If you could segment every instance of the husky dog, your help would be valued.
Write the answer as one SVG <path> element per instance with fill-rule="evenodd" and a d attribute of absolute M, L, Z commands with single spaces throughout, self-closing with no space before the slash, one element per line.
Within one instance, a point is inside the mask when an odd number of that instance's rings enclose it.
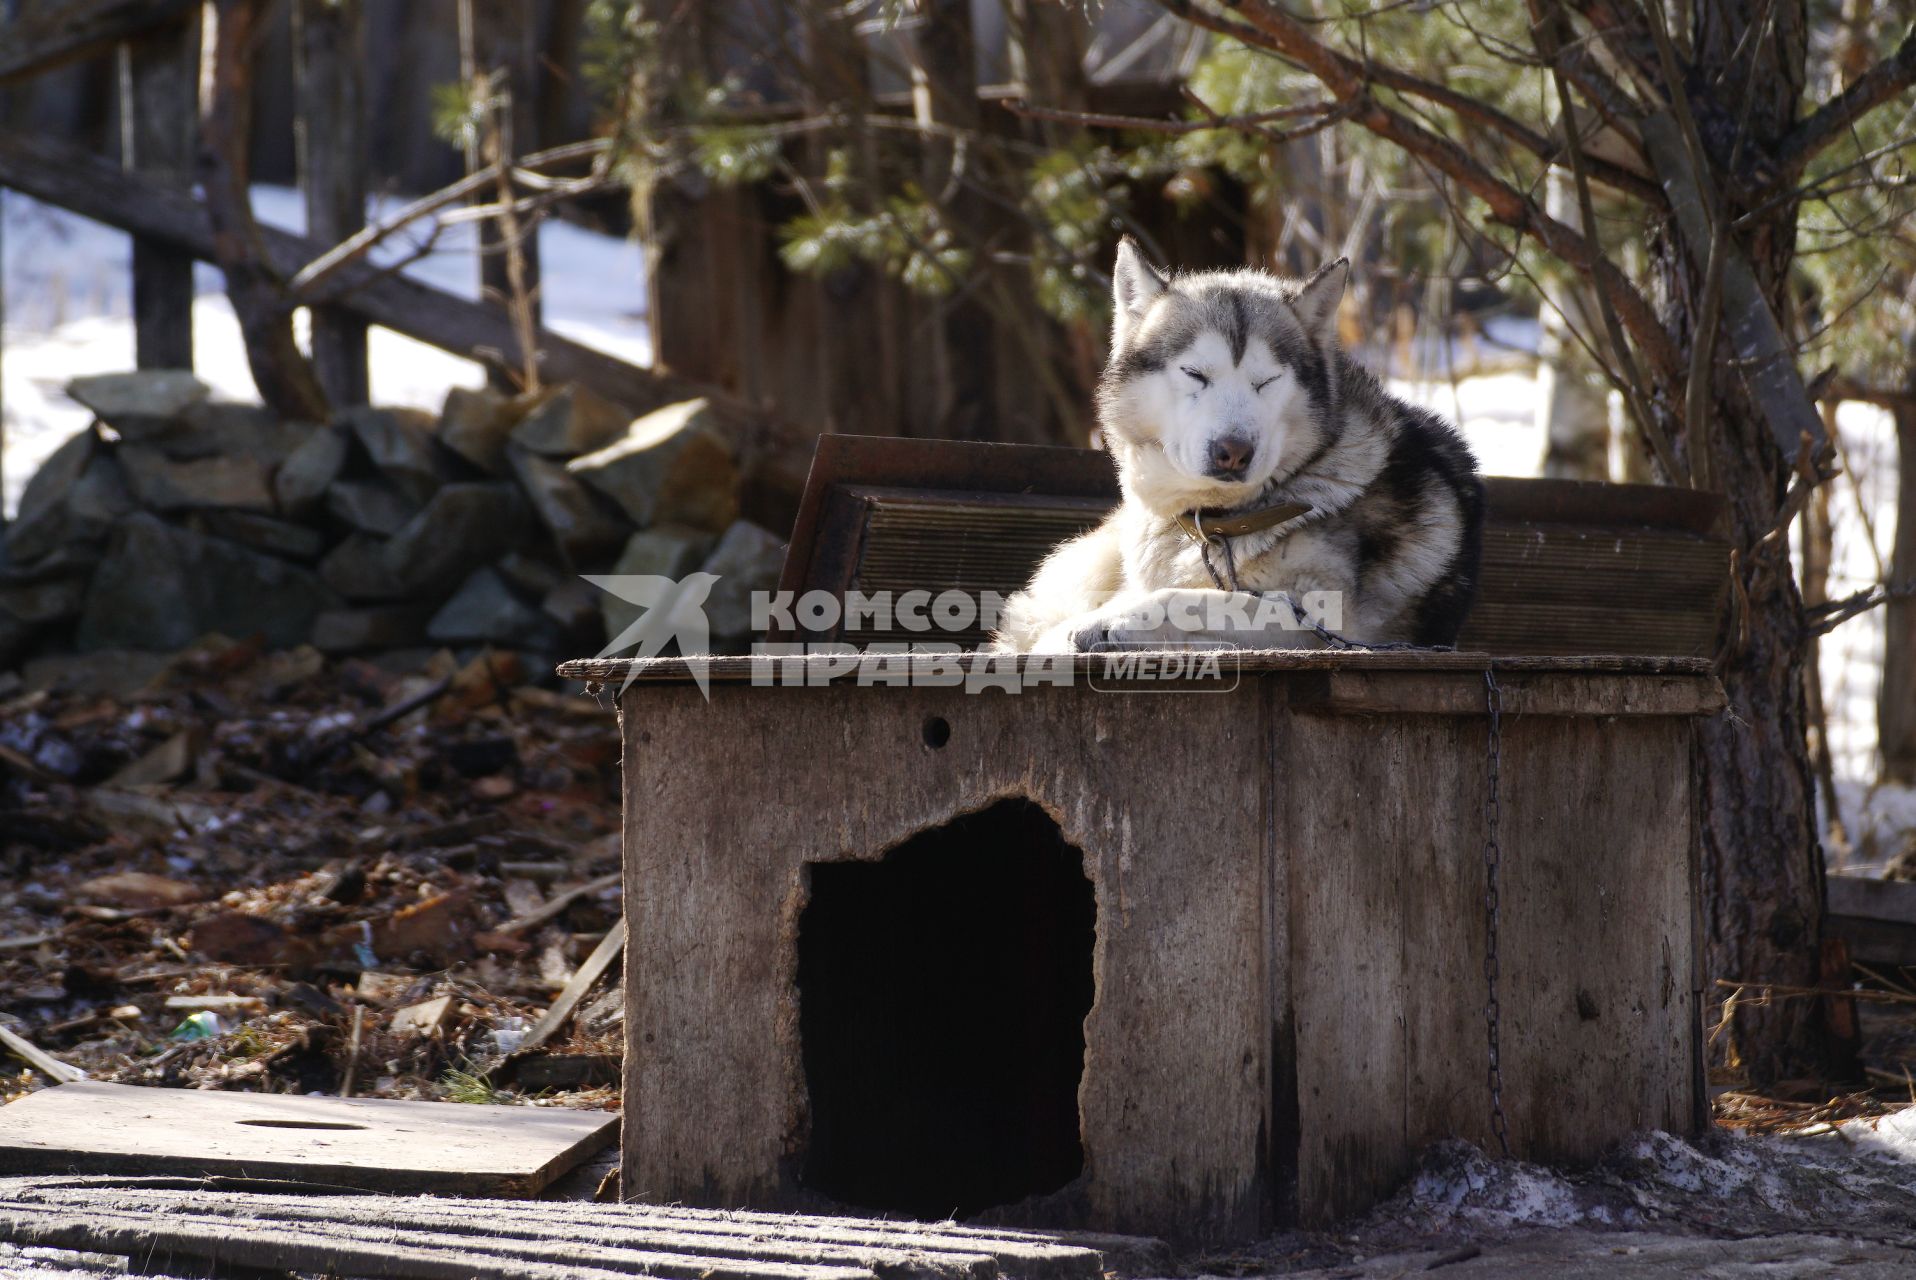
<path fill-rule="evenodd" d="M 1331 632 L 1358 644 L 1454 642 L 1477 589 L 1484 499 L 1473 456 L 1458 435 L 1436 417 L 1393 398 L 1337 344 L 1336 319 L 1349 269 L 1340 259 L 1300 283 L 1253 269 L 1165 275 L 1147 264 L 1128 236 L 1119 247 L 1114 274 L 1115 315 L 1111 352 L 1098 392 L 1098 417 L 1119 474 L 1122 502 L 1099 527 L 1058 547 L 1002 609 L 994 646 L 1003 651 L 1069 652 L 1106 645 L 1199 644 L 1275 648 L 1318 647 Z"/>

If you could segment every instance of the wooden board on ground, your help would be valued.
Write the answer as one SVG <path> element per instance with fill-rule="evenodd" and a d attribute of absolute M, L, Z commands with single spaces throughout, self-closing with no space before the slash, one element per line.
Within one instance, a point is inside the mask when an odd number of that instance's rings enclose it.
<path fill-rule="evenodd" d="M 1916 883 L 1861 876 L 1833 874 L 1827 877 L 1827 912 L 1824 935 L 1846 941 L 1852 959 L 1874 966 L 1916 966 Z"/>
<path fill-rule="evenodd" d="M 607 1112 L 159 1089 L 83 1081 L 60 1085 L 0 1109 L 0 1174 L 76 1173 L 230 1175 L 371 1190 L 530 1197 L 615 1139 L 619 1117 Z"/>
<path fill-rule="evenodd" d="M 209 1260 L 222 1266 L 405 1278 L 474 1275 L 582 1280 L 638 1274 L 692 1280 L 868 1280 L 909 1275 L 924 1280 L 996 1280 L 1003 1275 L 1048 1280 L 1100 1280 L 1110 1262 L 1163 1274 L 1169 1258 L 1155 1241 L 1126 1237 L 1076 1237 L 1068 1241 L 1037 1233 L 905 1222 L 703 1211 L 669 1207 L 293 1194 L 256 1181 L 238 1186 L 135 1178 L 19 1179 L 0 1182 L 0 1241 L 153 1258 Z"/>

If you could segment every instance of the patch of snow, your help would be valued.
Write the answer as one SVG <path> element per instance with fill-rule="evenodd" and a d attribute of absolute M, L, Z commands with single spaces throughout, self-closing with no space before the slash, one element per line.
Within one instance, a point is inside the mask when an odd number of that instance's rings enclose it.
<path fill-rule="evenodd" d="M 4 510 L 14 512 L 26 479 L 53 449 L 87 425 L 91 417 L 63 394 L 66 382 L 80 375 L 131 369 L 133 362 L 130 279 L 131 238 L 119 231 L 10 192 L 0 192 L 0 239 L 4 239 L 5 326 L 0 332 L 0 395 L 4 404 Z M 649 363 L 652 348 L 643 306 L 643 263 L 639 245 L 549 219 L 541 225 L 542 302 L 547 328 L 633 363 Z M 387 330 L 374 328 L 368 341 L 372 397 L 379 404 L 438 410 L 449 387 L 481 385 L 484 374 L 478 365 Z M 195 268 L 194 345 L 196 372 L 221 398 L 258 402 L 238 330 L 218 269 L 201 263 Z M 406 274 L 461 297 L 478 297 L 474 226 L 455 223 L 439 237 L 433 252 L 404 268 Z M 253 189 L 254 207 L 261 222 L 296 232 L 304 229 L 303 207 L 295 189 L 262 185 Z M 376 250 L 373 260 L 388 266 L 407 254 L 409 232 Z M 390 216 L 403 202 L 386 196 L 369 202 L 369 217 Z M 295 327 L 305 342 L 305 315 L 299 314 Z"/>

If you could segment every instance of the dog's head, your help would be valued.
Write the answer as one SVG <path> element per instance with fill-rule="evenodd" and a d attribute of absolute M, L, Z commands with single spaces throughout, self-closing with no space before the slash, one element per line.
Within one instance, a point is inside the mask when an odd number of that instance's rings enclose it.
<path fill-rule="evenodd" d="M 1231 507 L 1253 500 L 1269 480 L 1291 474 L 1317 451 L 1332 428 L 1333 368 L 1337 312 L 1349 271 L 1342 258 L 1301 282 L 1250 269 L 1169 276 L 1150 266 L 1127 236 L 1119 248 L 1114 274 L 1114 323 L 1110 357 L 1099 387 L 1099 417 L 1131 496 L 1163 516 L 1200 507 Z"/>

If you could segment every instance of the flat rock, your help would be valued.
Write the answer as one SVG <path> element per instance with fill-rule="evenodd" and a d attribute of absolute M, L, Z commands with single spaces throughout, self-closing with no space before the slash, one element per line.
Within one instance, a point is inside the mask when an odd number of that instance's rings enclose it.
<path fill-rule="evenodd" d="M 547 456 L 569 458 L 602 448 L 623 436 L 631 420 L 627 412 L 583 387 L 565 386 L 549 392 L 530 407 L 511 435 L 512 442 L 527 450 Z"/>
<path fill-rule="evenodd" d="M 140 504 L 154 511 L 169 512 L 207 508 L 230 508 L 269 512 L 275 509 L 269 465 L 259 459 L 242 455 L 224 455 L 183 462 L 174 460 L 153 445 L 123 445 L 117 455 L 129 489 Z"/>
<path fill-rule="evenodd" d="M 474 571 L 433 617 L 426 631 L 430 639 L 441 644 L 485 643 L 519 648 L 548 649 L 555 646 L 558 638 L 553 620 L 519 599 L 496 571 L 488 567 Z"/>
<path fill-rule="evenodd" d="M 384 540 L 360 533 L 354 533 L 336 545 L 320 562 L 319 573 L 328 588 L 351 601 L 384 601 L 402 599 L 410 593 L 401 576 L 388 567 Z"/>
<path fill-rule="evenodd" d="M 753 592 L 775 590 L 784 563 L 784 546 L 779 538 L 759 526 L 740 520 L 727 529 L 700 569 L 717 577 L 704 606 L 714 638 L 735 641 L 749 638 L 752 633 L 750 601 Z"/>
<path fill-rule="evenodd" d="M 258 632 L 269 645 L 282 647 L 304 642 L 319 611 L 338 606 L 338 598 L 309 570 L 225 540 L 170 526 L 141 512 L 123 520 L 89 587 L 75 642 L 82 651 L 115 648 L 177 650 L 211 631 L 241 638 Z"/>
<path fill-rule="evenodd" d="M 66 394 L 130 440 L 157 427 L 210 396 L 209 388 L 187 370 L 144 370 L 82 377 L 67 383 Z"/>
<path fill-rule="evenodd" d="M 95 453 L 67 495 L 68 514 L 75 530 L 84 535 L 105 535 L 115 523 L 138 508 L 126 480 L 124 469 L 113 452 L 102 450 Z"/>
<path fill-rule="evenodd" d="M 583 633 L 601 622 L 600 601 L 604 594 L 583 579 L 575 577 L 564 581 L 543 594 L 540 605 L 542 611 L 570 633 Z"/>
<path fill-rule="evenodd" d="M 574 477 L 564 465 L 515 445 L 508 450 L 509 463 L 538 516 L 566 557 L 575 564 L 619 546 L 631 528 L 617 509 Z"/>
<path fill-rule="evenodd" d="M 0 586 L 0 615 L 19 623 L 48 624 L 79 615 L 86 595 L 86 579 L 79 577 L 49 578 L 38 582 Z"/>
<path fill-rule="evenodd" d="M 311 643 L 324 652 L 334 654 L 398 648 L 419 645 L 424 641 L 432 611 L 411 603 L 324 611 L 315 619 Z"/>
<path fill-rule="evenodd" d="M 610 573 L 617 575 L 639 575 L 665 577 L 676 581 L 697 570 L 711 552 L 717 539 L 710 533 L 683 525 L 665 524 L 642 530 L 632 535 Z M 597 599 L 608 638 L 619 636 L 642 613 L 638 606 L 609 592 L 602 592 Z"/>
<path fill-rule="evenodd" d="M 330 487 L 340 477 L 348 457 L 348 439 L 345 432 L 335 427 L 320 427 L 313 430 L 281 464 L 274 475 L 274 492 L 280 509 L 288 515 L 302 518 L 317 509 L 324 500 Z"/>
<path fill-rule="evenodd" d="M 546 559 L 521 551 L 513 551 L 499 559 L 493 566 L 515 589 L 528 598 L 540 597 L 553 590 L 570 576 Z"/>
<path fill-rule="evenodd" d="M 8 558 L 15 563 L 27 563 L 52 553 L 62 543 L 87 533 L 104 534 L 104 530 L 83 530 L 74 524 L 68 501 L 68 496 L 102 446 L 97 432 L 91 426 L 69 438 L 50 454 L 27 481 L 15 518 L 7 527 Z"/>
<path fill-rule="evenodd" d="M 428 591 L 451 588 L 476 569 L 515 549 L 527 536 L 531 518 L 524 498 L 510 484 L 456 483 L 443 487 L 423 510 L 388 541 L 383 552 L 386 566 L 409 590 Z"/>
<path fill-rule="evenodd" d="M 448 449 L 476 467 L 495 475 L 504 473 L 507 440 L 527 409 L 525 398 L 511 398 L 489 388 L 472 389 L 455 387 L 448 392 L 437 425 L 436 436 Z"/>
<path fill-rule="evenodd" d="M 445 480 L 436 455 L 432 429 L 435 419 L 420 410 L 360 407 L 347 411 L 343 419 L 381 474 L 416 504 L 424 504 Z"/>
<path fill-rule="evenodd" d="M 335 481 L 326 493 L 326 507 L 329 514 L 352 530 L 384 537 L 395 534 L 420 512 L 420 505 L 384 479 Z"/>
<path fill-rule="evenodd" d="M 130 443 L 151 444 L 178 462 L 221 456 L 246 456 L 276 469 L 320 428 L 310 423 L 287 422 L 262 405 L 207 401 L 190 406 L 162 429 Z"/>
<path fill-rule="evenodd" d="M 273 554 L 293 559 L 310 561 L 317 558 L 325 547 L 324 535 L 317 528 L 255 513 L 233 510 L 219 510 L 206 512 L 201 518 L 206 532 Z"/>
<path fill-rule="evenodd" d="M 665 407 L 634 421 L 621 438 L 568 464 L 568 469 L 615 502 L 641 527 L 670 521 L 718 532 L 728 527 L 738 516 L 738 473 L 735 452 L 716 412 L 704 398 Z"/>

